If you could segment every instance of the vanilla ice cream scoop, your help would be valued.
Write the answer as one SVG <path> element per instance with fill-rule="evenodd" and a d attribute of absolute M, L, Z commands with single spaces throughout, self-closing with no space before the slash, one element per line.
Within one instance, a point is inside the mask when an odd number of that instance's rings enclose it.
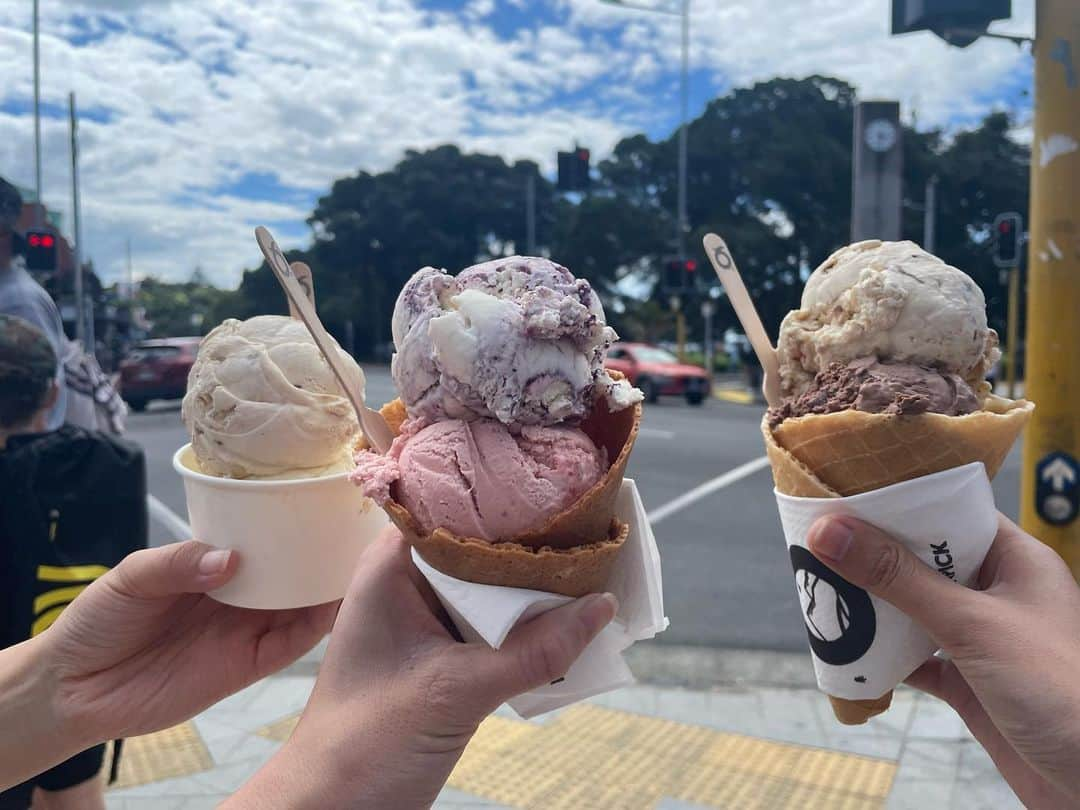
<path fill-rule="evenodd" d="M 800 308 L 788 314 L 781 325 L 778 346 L 782 387 L 787 396 L 804 394 L 818 372 L 832 365 L 868 357 L 935 368 L 958 376 L 976 390 L 999 355 L 996 332 L 987 326 L 983 292 L 969 276 L 909 241 L 885 242 L 870 239 L 838 250 L 810 275 L 804 290 Z"/>
<path fill-rule="evenodd" d="M 189 376 L 187 392 L 182 403 L 182 418 L 192 437 L 192 445 L 202 472 L 212 475 L 235 478 L 280 478 L 309 477 L 348 470 L 359 430 L 356 415 L 332 371 L 302 322 L 285 317 L 266 315 L 242 321 L 229 318 L 204 337 Z M 354 383 L 362 391 L 364 384 L 363 372 L 340 347 L 341 359 L 355 375 Z"/>
<path fill-rule="evenodd" d="M 392 324 L 396 352 L 392 362 L 393 379 L 410 414 L 427 420 L 493 418 L 507 425 L 548 425 L 583 417 L 590 409 L 595 394 L 605 395 L 614 411 L 640 401 L 640 394 L 624 381 L 613 381 L 602 366 L 606 351 L 617 336 L 606 323 L 600 300 L 587 281 L 575 278 L 566 268 L 545 258 L 515 256 L 475 265 L 455 276 L 431 267 L 421 269 L 406 283 L 396 303 Z"/>

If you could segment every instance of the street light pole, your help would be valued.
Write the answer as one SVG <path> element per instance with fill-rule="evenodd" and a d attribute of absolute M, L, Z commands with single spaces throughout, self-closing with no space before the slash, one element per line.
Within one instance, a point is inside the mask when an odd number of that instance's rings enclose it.
<path fill-rule="evenodd" d="M 44 225 L 43 218 L 42 183 L 41 152 L 40 105 L 39 36 L 39 0 L 34 0 L 33 5 L 33 72 L 34 106 L 35 160 L 35 188 L 37 199 L 37 205 L 35 209 L 35 227 L 40 228 Z"/>
<path fill-rule="evenodd" d="M 679 259 L 684 261 L 687 257 L 685 240 L 688 228 L 687 197 L 688 148 L 687 143 L 688 128 L 689 86 L 689 0 L 679 0 L 680 6 L 679 11 L 618 0 L 601 0 L 606 3 L 633 9 L 681 17 L 681 65 L 680 88 L 680 110 L 678 140 L 678 150 L 676 234 L 676 242 Z"/>
<path fill-rule="evenodd" d="M 680 98 L 680 124 L 678 148 L 678 199 L 677 222 L 678 233 L 677 242 L 679 258 L 684 261 L 687 257 L 685 242 L 687 227 L 687 180 L 688 92 L 689 52 L 689 0 L 681 0 L 681 75 Z"/>
<path fill-rule="evenodd" d="M 74 242 L 73 254 L 74 262 L 74 291 L 76 316 L 75 321 L 75 338 L 87 347 L 85 331 L 86 320 L 82 260 L 78 159 L 78 137 L 75 95 L 73 91 L 69 93 L 70 139 L 72 193 L 73 232 Z M 88 352 L 93 353 L 94 347 L 89 345 Z"/>

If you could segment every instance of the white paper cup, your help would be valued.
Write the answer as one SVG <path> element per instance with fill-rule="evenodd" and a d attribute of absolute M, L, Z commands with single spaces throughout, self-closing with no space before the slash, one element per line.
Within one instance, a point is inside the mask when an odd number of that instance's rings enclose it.
<path fill-rule="evenodd" d="M 895 687 L 938 649 L 928 635 L 906 615 L 888 603 L 847 582 L 813 557 L 807 549 L 807 536 L 812 523 L 826 514 L 849 515 L 874 525 L 891 535 L 931 568 L 965 586 L 971 586 L 997 532 L 997 516 L 990 483 L 982 463 L 978 462 L 845 498 L 799 498 L 775 492 L 807 629 L 818 686 L 823 692 L 842 699 L 876 699 Z"/>
<path fill-rule="evenodd" d="M 348 481 L 347 472 L 314 478 L 283 480 L 240 480 L 210 476 L 198 471 L 190 443 L 176 451 L 172 464 L 183 480 L 193 537 L 212 546 L 238 551 L 239 565 L 236 574 L 226 585 L 209 594 L 220 602 L 247 608 L 288 609 L 323 603 L 343 598 L 359 557 L 368 544 L 389 521 L 384 512 Z"/>

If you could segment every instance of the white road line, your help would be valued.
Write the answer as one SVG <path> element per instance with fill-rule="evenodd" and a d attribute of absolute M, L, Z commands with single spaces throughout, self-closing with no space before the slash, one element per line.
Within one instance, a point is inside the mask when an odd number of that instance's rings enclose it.
<path fill-rule="evenodd" d="M 639 435 L 644 436 L 649 436 L 658 438 L 671 440 L 675 436 L 675 432 L 668 430 L 644 427 L 639 427 Z"/>
<path fill-rule="evenodd" d="M 653 526 L 671 515 L 695 502 L 768 466 L 768 458 L 764 455 L 743 464 L 704 483 L 651 511 L 647 516 L 649 521 Z"/>
<path fill-rule="evenodd" d="M 157 521 L 177 540 L 185 540 L 191 538 L 192 534 L 189 524 L 166 505 L 152 494 L 147 494 L 147 501 L 148 508 L 151 518 Z"/>

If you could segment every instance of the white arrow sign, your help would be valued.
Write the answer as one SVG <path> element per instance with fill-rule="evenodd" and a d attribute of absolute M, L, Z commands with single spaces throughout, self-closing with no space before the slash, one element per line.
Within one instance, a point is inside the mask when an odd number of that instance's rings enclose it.
<path fill-rule="evenodd" d="M 1076 480 L 1076 472 L 1074 468 L 1061 458 L 1056 458 L 1042 470 L 1041 475 L 1042 480 L 1051 482 L 1052 488 L 1056 491 L 1062 491 L 1067 484 L 1073 484 Z"/>

